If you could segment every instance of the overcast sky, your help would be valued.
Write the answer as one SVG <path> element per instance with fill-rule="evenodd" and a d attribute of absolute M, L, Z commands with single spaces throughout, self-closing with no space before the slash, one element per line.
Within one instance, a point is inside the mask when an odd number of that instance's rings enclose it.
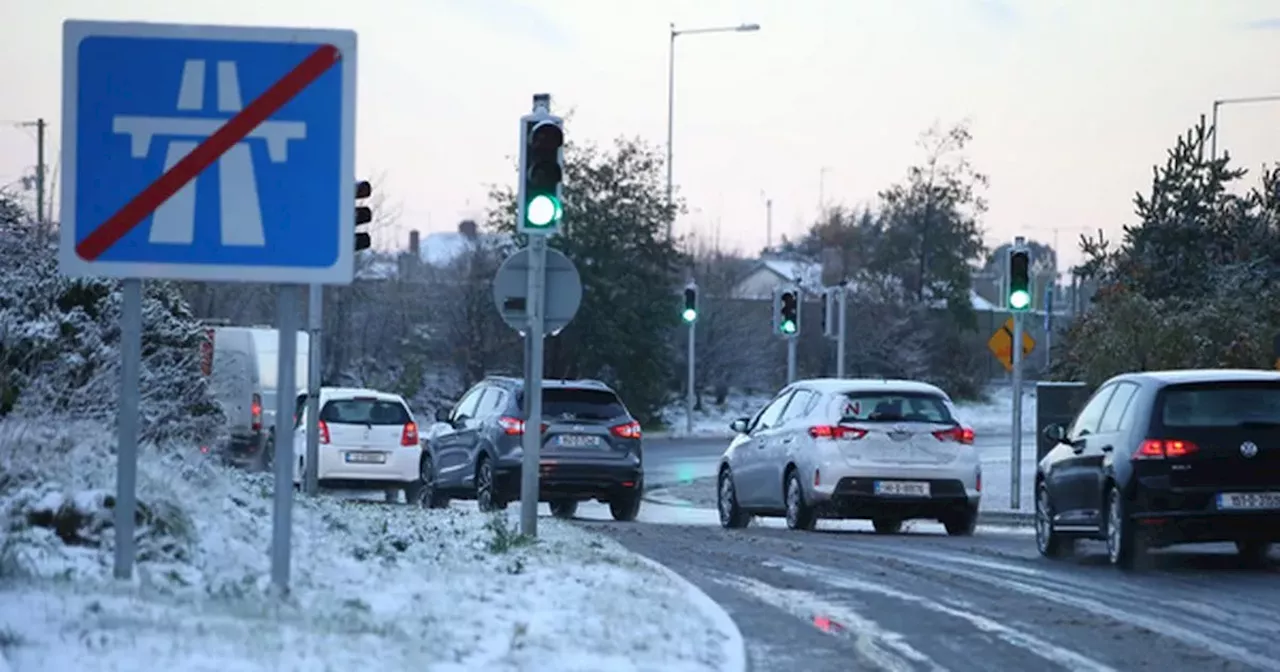
<path fill-rule="evenodd" d="M 0 2 L 0 186 L 12 184 L 35 162 L 34 132 L 15 128 L 11 122 L 45 117 L 52 125 L 50 156 L 57 161 L 61 23 L 67 18 L 352 28 L 359 32 L 358 168 L 363 175 L 382 175 L 387 196 L 401 208 L 400 230 L 383 236 L 380 245 L 403 244 L 408 229 L 453 230 L 461 217 L 481 212 L 489 183 L 513 183 L 518 116 L 528 111 L 533 92 L 551 92 L 556 112 L 571 112 L 570 139 L 606 142 L 619 135 L 639 136 L 658 145 L 665 142 L 668 23 L 689 28 L 758 22 L 760 32 L 682 36 L 676 40 L 675 179 L 691 210 L 676 230 L 718 238 L 722 247 L 754 252 L 766 241 L 764 196 L 774 200 L 774 237 L 800 234 L 817 210 L 821 188 L 829 204 L 867 203 L 918 159 L 917 135 L 932 124 L 970 120 L 974 136 L 970 158 L 991 180 L 985 230 L 991 247 L 1019 235 L 1061 245 L 1065 263 L 1080 260 L 1073 242 L 1082 230 L 1116 231 L 1132 218 L 1132 195 L 1149 187 L 1151 170 L 1177 136 L 1222 98 L 1280 95 L 1280 0 L 436 0 L 16 0 Z M 1280 157 L 1280 102 L 1222 106 L 1220 144 L 1250 168 Z"/>

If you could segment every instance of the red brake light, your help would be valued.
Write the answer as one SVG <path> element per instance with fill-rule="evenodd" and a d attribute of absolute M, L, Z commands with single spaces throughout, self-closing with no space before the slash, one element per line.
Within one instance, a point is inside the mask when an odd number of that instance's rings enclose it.
<path fill-rule="evenodd" d="M 610 428 L 611 433 L 620 438 L 631 439 L 637 439 L 641 438 L 641 427 L 638 422 L 634 421 L 616 426 Z"/>
<path fill-rule="evenodd" d="M 852 440 L 862 439 L 867 433 L 867 430 L 852 427 L 823 425 L 810 427 L 809 432 L 810 436 L 815 439 Z"/>
<path fill-rule="evenodd" d="M 974 441 L 975 436 L 972 428 L 960 426 L 934 432 L 933 434 L 938 440 L 946 442 L 955 442 L 970 446 Z"/>
<path fill-rule="evenodd" d="M 415 422 L 408 422 L 404 426 L 401 439 L 401 445 L 407 447 L 419 446 L 418 428 Z"/>
<path fill-rule="evenodd" d="M 525 422 L 517 418 L 509 417 L 500 417 L 498 423 L 503 429 L 505 434 L 510 435 L 522 435 L 525 430 Z M 549 426 L 546 422 L 541 424 L 541 430 L 544 434 Z"/>
<path fill-rule="evenodd" d="M 1143 441 L 1133 456 L 1134 460 L 1177 458 L 1186 456 L 1197 451 L 1199 447 L 1188 441 L 1169 439 L 1149 439 Z"/>
<path fill-rule="evenodd" d="M 318 421 L 319 443 L 324 444 L 330 444 L 330 433 L 326 422 L 322 420 Z"/>
<path fill-rule="evenodd" d="M 252 395 L 251 408 L 251 426 L 253 431 L 260 431 L 262 428 L 262 417 L 263 411 L 260 394 L 255 393 Z"/>

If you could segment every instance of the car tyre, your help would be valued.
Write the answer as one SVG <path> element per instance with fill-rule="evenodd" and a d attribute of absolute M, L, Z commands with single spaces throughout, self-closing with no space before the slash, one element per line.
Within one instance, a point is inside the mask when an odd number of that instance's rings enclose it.
<path fill-rule="evenodd" d="M 967 505 L 964 511 L 950 515 L 945 519 L 942 522 L 949 536 L 973 536 L 976 530 L 979 515 L 978 506 Z"/>
<path fill-rule="evenodd" d="M 816 526 L 816 515 L 811 505 L 806 502 L 798 470 L 793 469 L 788 474 L 785 487 L 786 507 L 786 521 L 789 529 L 812 531 Z"/>
<path fill-rule="evenodd" d="M 436 488 L 436 477 L 432 458 L 428 455 L 424 454 L 420 462 L 420 472 L 418 480 L 408 485 L 405 489 L 406 502 L 410 505 L 434 509 L 446 508 L 449 504 L 449 498 L 439 493 Z"/>
<path fill-rule="evenodd" d="M 717 500 L 717 507 L 721 526 L 727 529 L 741 529 L 747 527 L 752 516 L 741 508 L 736 497 L 736 488 L 730 470 L 726 467 L 720 471 L 717 490 L 718 494 Z"/>
<path fill-rule="evenodd" d="M 1118 487 L 1113 484 L 1108 491 L 1105 530 L 1107 552 L 1110 564 L 1122 569 L 1129 570 L 1137 568 L 1145 554 L 1145 549 L 1141 539 L 1128 515 L 1127 505 Z"/>
<path fill-rule="evenodd" d="M 1237 550 L 1241 561 L 1246 567 L 1253 569 L 1260 569 L 1266 567 L 1269 562 L 1269 555 L 1272 544 L 1268 542 L 1249 540 L 1236 541 Z"/>
<path fill-rule="evenodd" d="M 485 513 L 500 511 L 505 509 L 505 503 L 501 500 L 497 491 L 492 462 L 487 456 L 482 455 L 477 466 L 475 478 L 475 500 L 480 511 Z"/>
<path fill-rule="evenodd" d="M 901 533 L 904 520 L 895 518 L 880 517 L 872 520 L 874 529 L 877 534 L 886 535 L 892 535 Z"/>
<path fill-rule="evenodd" d="M 642 484 L 637 483 L 637 487 L 632 491 L 612 497 L 609 502 L 610 511 L 614 521 L 625 522 L 631 522 L 637 519 L 641 505 L 642 495 Z"/>
<path fill-rule="evenodd" d="M 575 516 L 579 503 L 575 500 L 556 500 L 549 503 L 550 509 L 553 516 L 560 519 L 571 519 Z"/>
<path fill-rule="evenodd" d="M 1040 483 L 1037 489 L 1037 494 L 1035 506 L 1035 529 L 1037 548 L 1042 556 L 1055 559 L 1070 556 L 1074 551 L 1076 539 L 1063 537 L 1054 531 L 1052 522 L 1054 513 L 1050 493 L 1045 483 Z"/>

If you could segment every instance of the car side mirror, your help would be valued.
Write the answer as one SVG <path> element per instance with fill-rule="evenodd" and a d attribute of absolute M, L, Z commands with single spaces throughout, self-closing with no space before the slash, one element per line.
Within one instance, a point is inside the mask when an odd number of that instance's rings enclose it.
<path fill-rule="evenodd" d="M 451 412 L 449 408 L 437 408 L 435 414 L 435 421 L 443 423 L 449 423 L 450 419 L 449 417 Z"/>
<path fill-rule="evenodd" d="M 735 432 L 739 434 L 744 434 L 748 433 L 749 425 L 749 418 L 740 418 L 732 421 L 729 426 Z"/>
<path fill-rule="evenodd" d="M 1058 423 L 1054 423 L 1045 427 L 1043 431 L 1044 436 L 1056 442 L 1061 443 L 1066 441 L 1066 428 L 1062 425 Z"/>

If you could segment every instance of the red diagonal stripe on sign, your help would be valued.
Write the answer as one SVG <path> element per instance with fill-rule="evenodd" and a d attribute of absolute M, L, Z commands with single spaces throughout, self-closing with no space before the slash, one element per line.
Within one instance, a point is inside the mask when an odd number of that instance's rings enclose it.
<path fill-rule="evenodd" d="M 333 45 L 322 45 L 282 78 L 218 129 L 78 244 L 75 251 L 83 259 L 93 261 L 123 237 L 149 215 L 276 112 L 341 59 L 340 49 Z"/>

